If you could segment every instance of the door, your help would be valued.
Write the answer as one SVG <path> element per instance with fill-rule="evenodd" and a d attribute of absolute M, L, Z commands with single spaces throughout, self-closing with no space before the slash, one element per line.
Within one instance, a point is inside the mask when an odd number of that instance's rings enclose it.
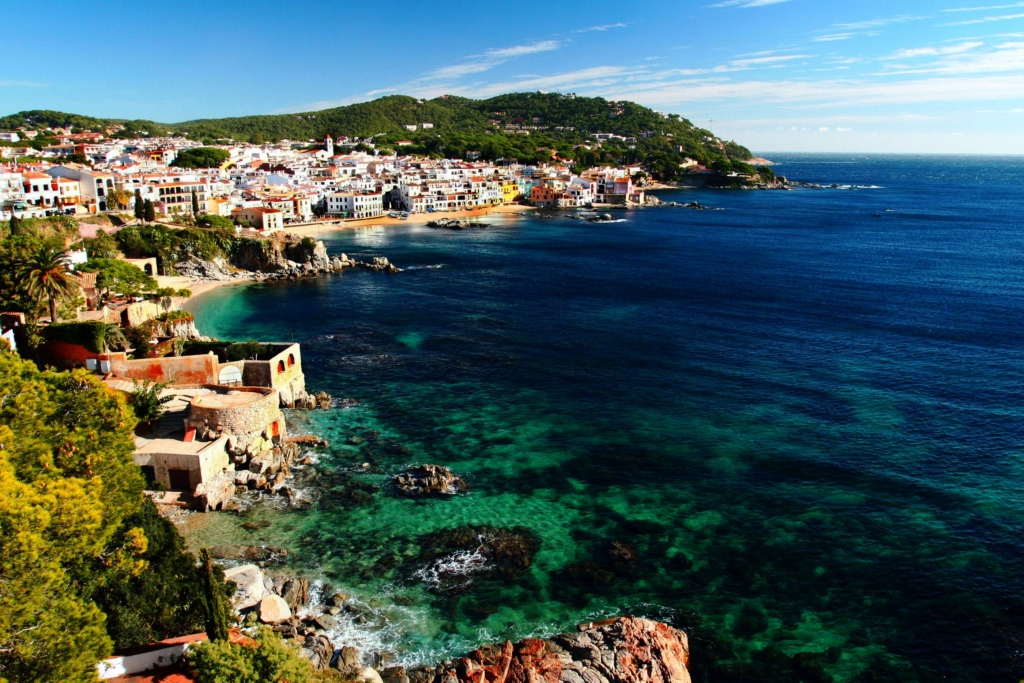
<path fill-rule="evenodd" d="M 189 471 L 180 469 L 169 469 L 168 473 L 170 481 L 170 489 L 174 491 L 186 491 L 191 492 L 192 488 L 190 480 Z"/>

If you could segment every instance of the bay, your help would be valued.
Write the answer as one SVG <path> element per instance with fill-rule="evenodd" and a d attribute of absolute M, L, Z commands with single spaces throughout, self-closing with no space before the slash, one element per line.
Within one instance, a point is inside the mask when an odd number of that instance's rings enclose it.
<path fill-rule="evenodd" d="M 314 280 L 224 288 L 202 296 L 194 305 L 201 331 L 222 338 L 300 341 L 308 387 L 359 403 L 327 412 L 289 413 L 290 430 L 316 432 L 332 442 L 315 467 L 339 478 L 306 510 L 267 504 L 242 517 L 212 514 L 189 543 L 272 543 L 288 547 L 290 568 L 353 596 L 366 607 L 362 622 L 349 614 L 336 636 L 369 649 L 389 649 L 404 663 L 431 662 L 489 642 L 570 630 L 579 622 L 625 613 L 661 618 L 689 631 L 696 681 L 1018 680 L 1023 677 L 1024 475 L 1024 362 L 1024 158 L 776 155 L 778 174 L 835 187 L 787 192 L 664 191 L 661 199 L 706 204 L 717 211 L 659 208 L 622 212 L 625 222 L 595 225 L 554 214 L 491 217 L 488 229 L 451 232 L 414 225 L 323 233 L 330 252 L 362 257 L 385 255 L 405 271 L 392 276 L 359 270 Z M 441 530 L 482 525 L 530 530 L 540 545 L 529 571 L 507 576 L 480 572 L 471 553 L 446 555 L 444 567 L 421 557 L 424 536 Z M 470 494 L 448 501 L 409 501 L 396 498 L 385 485 L 396 472 L 421 461 L 450 466 L 473 485 Z M 348 478 L 385 487 L 365 500 L 344 490 Z M 240 526 L 254 518 L 273 522 L 255 533 Z"/>

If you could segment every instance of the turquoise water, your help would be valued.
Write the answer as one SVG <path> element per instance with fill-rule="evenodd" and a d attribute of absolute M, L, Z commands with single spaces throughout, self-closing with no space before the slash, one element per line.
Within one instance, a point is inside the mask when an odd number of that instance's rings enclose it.
<path fill-rule="evenodd" d="M 390 650 L 406 663 L 430 661 L 494 640 L 558 632 L 595 617 L 633 612 L 670 621 L 691 633 L 695 681 L 1017 681 L 1023 677 L 1024 610 L 1022 532 L 1024 283 L 1024 159 L 789 157 L 776 170 L 792 178 L 857 187 L 789 192 L 668 191 L 661 198 L 700 202 L 723 210 L 661 209 L 625 212 L 626 222 L 601 226 L 545 215 L 493 217 L 488 230 L 449 232 L 411 225 L 327 234 L 329 252 L 387 257 L 407 271 L 395 276 L 359 271 L 308 281 L 224 288 L 196 302 L 199 329 L 222 338 L 301 341 L 308 386 L 359 405 L 289 416 L 291 431 L 314 431 L 332 442 L 317 464 L 321 479 L 298 478 L 313 502 L 299 510 L 264 504 L 243 517 L 216 515 L 192 542 L 276 543 L 290 549 L 289 567 L 353 595 L 366 611 L 336 634 L 365 648 Z M 540 544 L 527 572 L 491 572 L 471 551 L 423 554 L 426 533 L 479 525 L 526 528 Z M 471 482 L 470 494 L 448 501 L 399 500 L 385 485 L 394 473 L 421 461 L 447 465 Z M 265 518 L 272 526 L 250 533 L 240 525 Z"/>

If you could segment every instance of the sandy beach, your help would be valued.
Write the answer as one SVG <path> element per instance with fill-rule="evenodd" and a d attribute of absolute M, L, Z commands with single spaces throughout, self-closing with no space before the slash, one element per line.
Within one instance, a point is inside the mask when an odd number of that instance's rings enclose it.
<path fill-rule="evenodd" d="M 314 235 L 319 232 L 340 230 L 356 228 L 395 225 L 422 224 L 442 218 L 458 218 L 462 219 L 480 217 L 495 214 L 516 214 L 535 210 L 534 207 L 516 204 L 509 204 L 470 210 L 410 214 L 407 220 L 385 216 L 356 220 L 327 220 L 310 224 L 305 224 L 294 226 L 285 226 L 284 233 L 300 235 Z"/>

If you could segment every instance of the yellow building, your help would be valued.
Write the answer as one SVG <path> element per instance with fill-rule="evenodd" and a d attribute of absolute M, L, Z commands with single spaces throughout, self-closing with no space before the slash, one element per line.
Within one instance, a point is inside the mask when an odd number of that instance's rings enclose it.
<path fill-rule="evenodd" d="M 507 182 L 502 184 L 503 203 L 508 204 L 514 202 L 520 193 L 519 184 Z"/>

